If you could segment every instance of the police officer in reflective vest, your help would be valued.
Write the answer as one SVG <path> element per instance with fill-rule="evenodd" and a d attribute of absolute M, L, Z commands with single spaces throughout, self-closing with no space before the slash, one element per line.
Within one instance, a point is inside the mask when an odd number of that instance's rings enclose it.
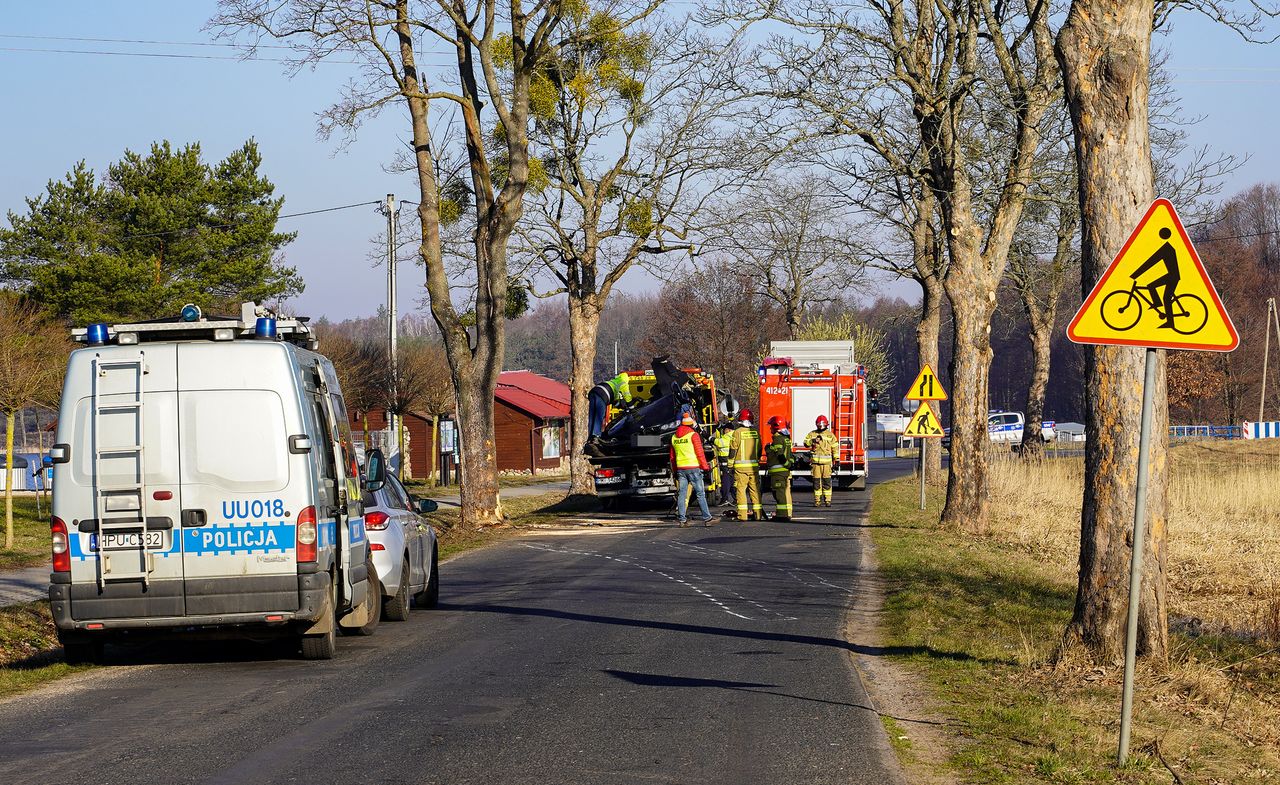
<path fill-rule="evenodd" d="M 763 510 L 760 497 L 759 476 L 759 458 L 761 450 L 761 443 L 759 432 L 751 423 L 751 411 L 743 409 L 740 414 L 740 421 L 730 438 L 730 459 L 733 469 L 733 482 L 735 490 L 736 516 L 738 520 L 763 520 Z"/>
<path fill-rule="evenodd" d="M 704 526 L 709 526 L 712 519 L 707 502 L 703 473 L 709 470 L 699 433 L 695 427 L 695 421 L 690 411 L 682 414 L 681 424 L 671 439 L 670 457 L 677 480 L 677 517 L 679 526 L 683 527 L 688 524 L 687 517 L 688 495 L 690 488 L 697 498 Z"/>
<path fill-rule="evenodd" d="M 810 450 L 811 476 L 814 492 L 814 506 L 831 506 L 832 482 L 833 465 L 839 454 L 839 440 L 829 429 L 829 421 L 825 415 L 819 415 L 815 422 L 815 429 L 805 436 L 804 445 Z"/>
<path fill-rule="evenodd" d="M 774 498 L 776 507 L 773 520 L 789 522 L 792 518 L 792 501 L 790 485 L 790 471 L 792 464 L 792 442 L 787 424 L 777 417 L 772 417 L 768 423 L 773 433 L 771 442 L 766 449 L 766 461 L 770 485 Z"/>
<path fill-rule="evenodd" d="M 728 419 L 724 419 L 720 423 L 713 440 L 720 482 L 719 505 L 727 505 L 733 503 L 734 495 L 734 474 L 730 459 L 731 450 L 732 424 Z"/>

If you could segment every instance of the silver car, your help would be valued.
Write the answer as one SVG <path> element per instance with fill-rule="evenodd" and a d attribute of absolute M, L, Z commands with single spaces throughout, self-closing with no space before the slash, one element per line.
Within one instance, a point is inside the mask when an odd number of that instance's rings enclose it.
<path fill-rule="evenodd" d="M 429 499 L 417 499 L 411 496 L 396 477 L 388 473 L 380 488 L 366 492 L 364 517 L 375 569 L 382 587 L 384 619 L 396 621 L 407 620 L 411 604 L 421 608 L 435 606 L 439 595 L 437 535 L 423 515 L 435 511 L 437 504 Z"/>

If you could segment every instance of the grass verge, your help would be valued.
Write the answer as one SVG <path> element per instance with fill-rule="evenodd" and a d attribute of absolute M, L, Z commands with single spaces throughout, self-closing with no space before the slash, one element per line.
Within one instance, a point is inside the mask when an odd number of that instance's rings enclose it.
<path fill-rule="evenodd" d="M 87 668 L 70 666 L 62 661 L 55 628 L 49 612 L 47 600 L 0 608 L 0 699 L 28 690 Z"/>
<path fill-rule="evenodd" d="M 433 513 L 430 517 L 438 532 L 441 559 L 507 539 L 535 526 L 551 524 L 562 515 L 599 509 L 599 501 L 593 497 L 580 498 L 567 496 L 562 491 L 510 499 L 501 503 L 507 520 L 503 525 L 477 530 L 460 526 L 460 511 L 456 508 L 445 508 Z"/>
<path fill-rule="evenodd" d="M 960 781 L 976 783 L 1244 783 L 1273 781 L 1280 769 L 1280 753 L 1269 718 L 1280 703 L 1280 662 L 1262 645 L 1231 637 L 1175 635 L 1170 667 L 1161 672 L 1139 667 L 1131 764 L 1120 771 L 1114 764 L 1120 697 L 1120 670 L 1050 663 L 1074 603 L 1074 580 L 1068 569 L 1026 544 L 941 529 L 937 524 L 943 498 L 941 489 L 932 489 L 927 510 L 919 511 L 917 481 L 907 478 L 876 486 L 871 524 L 881 570 L 891 586 L 885 605 L 885 644 L 925 679 L 952 723 L 955 745 L 951 763 Z"/>
<path fill-rule="evenodd" d="M 47 564 L 50 558 L 50 535 L 48 519 L 49 508 L 47 498 L 42 498 L 40 502 L 42 515 L 37 515 L 37 501 L 34 495 L 23 494 L 13 496 L 15 545 L 10 549 L 0 548 L 0 570 L 16 569 Z M 3 526 L 2 502 L 0 504 L 0 526 Z M 0 543 L 4 542 L 0 532 Z"/>
<path fill-rule="evenodd" d="M 558 482 L 568 481 L 569 477 L 568 473 L 552 473 L 548 472 L 535 475 L 499 475 L 499 488 L 507 489 Z M 456 485 L 445 486 L 433 485 L 424 480 L 411 480 L 404 483 L 406 489 L 415 495 L 427 498 L 434 498 L 456 496 L 460 488 Z"/>

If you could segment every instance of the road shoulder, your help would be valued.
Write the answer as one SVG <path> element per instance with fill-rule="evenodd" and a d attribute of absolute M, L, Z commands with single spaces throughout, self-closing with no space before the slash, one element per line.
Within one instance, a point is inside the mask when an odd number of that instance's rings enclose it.
<path fill-rule="evenodd" d="M 861 558 L 856 570 L 858 589 L 846 618 L 846 636 L 853 648 L 853 666 L 885 729 L 889 741 L 910 785 L 952 785 L 958 781 L 948 763 L 953 752 L 954 738 L 947 732 L 948 718 L 941 712 L 941 706 L 925 685 L 925 677 L 905 663 L 892 657 L 893 651 L 884 645 L 884 602 L 889 589 L 888 582 L 877 568 L 875 543 L 870 533 L 873 496 L 859 521 L 858 532 Z"/>

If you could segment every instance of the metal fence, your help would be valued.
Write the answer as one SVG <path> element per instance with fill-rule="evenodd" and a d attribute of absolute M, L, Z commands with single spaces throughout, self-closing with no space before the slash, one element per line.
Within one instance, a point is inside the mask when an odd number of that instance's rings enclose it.
<path fill-rule="evenodd" d="M 1223 439 L 1243 439 L 1242 426 L 1222 425 L 1176 425 L 1169 427 L 1169 439 L 1174 440 Z"/>

